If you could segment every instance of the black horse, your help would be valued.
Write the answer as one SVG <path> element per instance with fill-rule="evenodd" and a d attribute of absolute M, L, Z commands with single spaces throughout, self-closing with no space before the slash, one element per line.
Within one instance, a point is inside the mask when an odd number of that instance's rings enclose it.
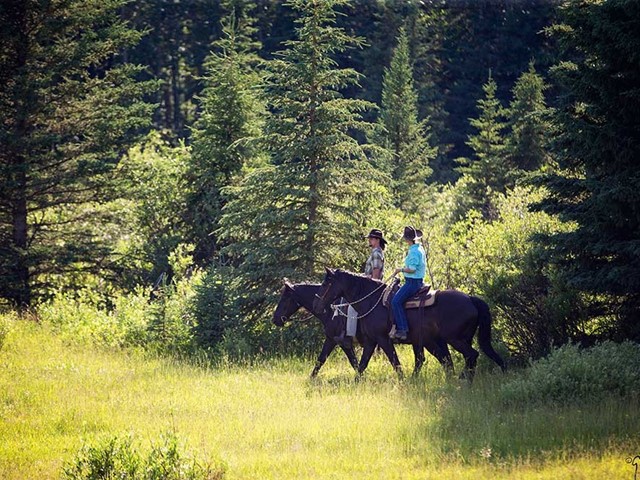
<path fill-rule="evenodd" d="M 402 375 L 401 366 L 393 345 L 388 336 L 389 326 L 376 323 L 371 325 L 367 320 L 358 322 L 356 338 L 363 347 L 363 353 L 359 365 L 355 357 L 353 350 L 342 347 L 352 366 L 361 374 L 367 367 L 371 357 L 377 346 L 381 348 L 398 374 Z M 280 300 L 274 314 L 273 321 L 277 326 L 281 326 L 301 307 L 313 312 L 313 305 L 321 286 L 320 284 L 292 284 L 285 280 Z M 333 318 L 333 312 L 326 306 L 320 312 L 315 314 L 322 322 L 326 337 L 323 347 L 311 376 L 315 376 L 337 344 L 332 338 L 339 335 L 344 330 L 344 320 L 338 321 Z M 418 374 L 425 361 L 423 349 L 414 345 L 415 365 L 414 374 Z M 448 349 L 445 342 L 441 346 L 448 356 Z"/>
<path fill-rule="evenodd" d="M 313 301 L 320 288 L 320 284 L 291 284 L 289 281 L 285 280 L 280 299 L 273 316 L 273 323 L 277 326 L 284 326 L 285 322 L 297 311 L 301 308 L 305 308 L 309 312 L 313 312 Z M 315 377 L 330 355 L 337 345 L 332 337 L 338 336 L 344 327 L 344 323 L 333 319 L 333 310 L 326 308 L 319 314 L 313 314 L 321 321 L 326 337 L 322 349 L 318 357 L 314 368 L 310 377 Z M 348 348 L 341 345 L 341 347 L 348 359 L 352 367 L 357 371 L 358 367 L 358 361 L 353 346 Z"/>
<path fill-rule="evenodd" d="M 435 305 L 424 309 L 411 309 L 406 311 L 409 324 L 409 340 L 414 347 L 414 353 L 418 349 L 427 348 L 440 362 L 447 373 L 451 373 L 452 363 L 446 344 L 450 345 L 465 357 L 465 370 L 462 374 L 471 382 L 479 353 L 472 347 L 473 338 L 477 330 L 480 349 L 504 371 L 506 367 L 504 362 L 491 345 L 491 316 L 488 305 L 482 299 L 454 290 L 446 290 L 438 292 Z M 369 327 L 389 332 L 389 316 L 387 308 L 382 306 L 380 282 L 363 276 L 340 270 L 327 269 L 323 283 L 314 304 L 314 311 L 320 311 L 337 298 L 344 297 L 362 315 L 366 315 L 366 321 L 359 322 Z M 422 311 L 425 317 L 420 317 Z"/>

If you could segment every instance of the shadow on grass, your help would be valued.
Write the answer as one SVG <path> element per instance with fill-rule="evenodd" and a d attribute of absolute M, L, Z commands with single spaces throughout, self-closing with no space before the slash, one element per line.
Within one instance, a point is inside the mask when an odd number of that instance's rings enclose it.
<path fill-rule="evenodd" d="M 575 457 L 586 453 L 599 455 L 610 449 L 622 451 L 640 438 L 640 398 L 636 395 L 631 397 L 607 396 L 599 400 L 577 401 L 567 404 L 544 402 L 514 405 L 507 402 L 502 393 L 502 385 L 522 372 L 516 371 L 505 374 L 483 371 L 478 374 L 472 386 L 456 379 L 435 384 L 429 381 L 429 372 L 407 382 L 406 387 L 409 414 L 414 416 L 419 426 L 406 433 L 415 445 L 423 444 L 441 461 L 457 460 L 467 463 L 521 459 L 540 461 Z"/>

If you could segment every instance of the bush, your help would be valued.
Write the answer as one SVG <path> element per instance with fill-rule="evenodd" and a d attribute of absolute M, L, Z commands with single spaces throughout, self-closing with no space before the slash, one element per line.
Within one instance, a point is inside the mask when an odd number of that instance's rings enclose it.
<path fill-rule="evenodd" d="M 196 323 L 193 306 L 196 287 L 200 283 L 201 273 L 197 271 L 190 277 L 174 281 L 167 285 L 163 286 L 155 292 L 155 297 L 149 308 L 148 322 L 149 320 L 149 347 L 161 353 L 191 353 L 195 347 L 194 334 Z"/>
<path fill-rule="evenodd" d="M 113 307 L 109 308 L 96 301 L 96 295 L 91 290 L 81 290 L 73 296 L 69 294 L 57 294 L 49 301 L 41 305 L 37 311 L 37 316 L 42 323 L 51 327 L 55 332 L 68 341 L 85 343 L 116 348 L 145 346 L 149 340 L 148 327 L 149 308 L 148 299 L 148 291 L 140 289 L 133 293 L 118 295 L 112 298 Z"/>
<path fill-rule="evenodd" d="M 204 464 L 186 453 L 181 448 L 177 436 L 173 433 L 168 433 L 161 437 L 160 443 L 153 445 L 147 455 L 143 455 L 135 445 L 131 437 L 120 438 L 114 437 L 98 442 L 96 446 L 83 446 L 74 459 L 63 467 L 63 480 L 110 480 L 114 479 L 131 480 L 214 480 L 224 478 L 225 474 L 224 468 L 219 466 L 215 468 L 208 464 Z"/>
<path fill-rule="evenodd" d="M 521 376 L 506 383 L 501 388 L 501 396 L 507 404 L 525 404 L 551 401 L 561 403 L 566 403 L 577 400 L 597 400 L 607 395 L 626 396 L 640 391 L 640 345 L 630 342 L 618 344 L 608 341 L 587 349 L 581 349 L 572 343 L 552 351 L 548 357 L 531 363 L 530 367 Z"/>
<path fill-rule="evenodd" d="M 205 273 L 201 283 L 196 289 L 194 301 L 194 313 L 197 323 L 195 329 L 196 340 L 199 346 L 207 350 L 215 348 L 223 339 L 225 331 L 238 322 L 233 315 L 233 301 L 231 297 L 229 284 L 234 274 L 232 268 L 212 264 Z"/>
<path fill-rule="evenodd" d="M 531 241 L 537 235 L 553 233 L 571 228 L 545 213 L 529 211 L 529 205 L 541 199 L 543 192 L 519 187 L 503 195 L 498 195 L 493 200 L 499 215 L 493 222 L 484 220 L 478 211 L 469 211 L 464 218 L 456 221 L 456 186 L 435 195 L 431 208 L 432 219 L 425 230 L 430 241 L 429 261 L 436 288 L 453 288 L 482 297 L 489 303 L 495 320 L 493 326 L 497 337 L 501 336 L 513 355 L 522 359 L 539 358 L 549 353 L 552 346 L 583 338 L 593 329 L 583 322 L 579 295 L 567 287 L 567 283 L 550 264 L 543 247 Z"/>

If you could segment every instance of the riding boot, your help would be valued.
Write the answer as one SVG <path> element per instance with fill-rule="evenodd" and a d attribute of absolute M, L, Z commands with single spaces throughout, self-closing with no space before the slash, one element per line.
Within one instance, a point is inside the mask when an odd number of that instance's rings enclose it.
<path fill-rule="evenodd" d="M 407 340 L 408 334 L 408 332 L 403 330 L 395 330 L 393 338 L 396 340 L 403 341 Z"/>

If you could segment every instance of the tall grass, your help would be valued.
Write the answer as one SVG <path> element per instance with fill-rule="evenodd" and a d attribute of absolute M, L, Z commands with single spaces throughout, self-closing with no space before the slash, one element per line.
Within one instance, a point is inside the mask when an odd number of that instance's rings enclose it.
<path fill-rule="evenodd" d="M 64 465 L 85 445 L 110 435 L 132 435 L 151 445 L 164 431 L 174 431 L 203 461 L 226 466 L 226 479 L 321 479 L 364 478 L 387 479 L 474 478 L 571 479 L 633 478 L 633 469 L 624 459 L 640 454 L 638 400 L 634 395 L 602 397 L 591 402 L 510 404 L 501 401 L 501 387 L 523 377 L 519 372 L 502 375 L 481 370 L 472 388 L 456 381 L 446 382 L 437 361 L 430 361 L 419 379 L 397 380 L 383 356 L 375 356 L 365 378 L 357 384 L 347 363 L 337 356 L 331 358 L 316 381 L 307 379 L 312 362 L 301 359 L 263 361 L 246 368 L 229 364 L 216 367 L 196 366 L 130 351 L 97 350 L 89 345 L 80 346 L 56 336 L 45 326 L 8 319 L 8 333 L 0 353 L 0 479 L 59 479 Z M 400 351 L 404 364 L 411 364 L 410 349 Z"/>

